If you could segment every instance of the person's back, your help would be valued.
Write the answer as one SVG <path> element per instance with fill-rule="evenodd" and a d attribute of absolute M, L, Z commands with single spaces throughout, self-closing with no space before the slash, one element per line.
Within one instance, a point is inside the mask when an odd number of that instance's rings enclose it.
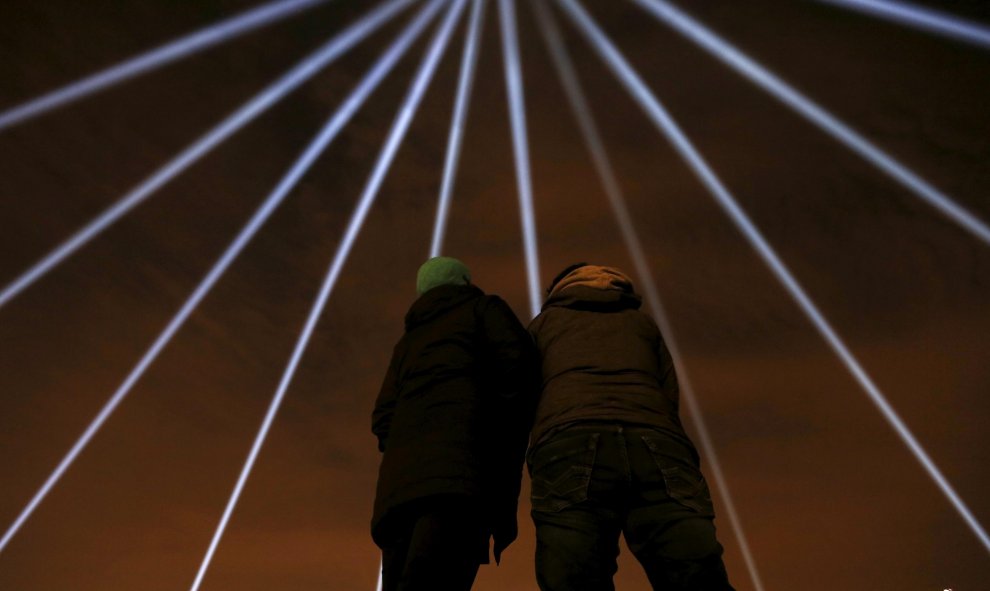
<path fill-rule="evenodd" d="M 634 293 L 630 280 L 615 269 L 586 265 L 576 269 L 558 282 L 544 304 L 542 313 L 531 323 L 529 330 L 536 340 L 542 359 L 543 388 L 533 430 L 534 444 L 554 429 L 573 422 L 589 420 L 611 420 L 633 424 L 651 425 L 680 436 L 683 432 L 678 416 L 678 385 L 671 358 L 654 320 L 639 310 L 642 300 Z"/>
<path fill-rule="evenodd" d="M 640 302 L 628 277 L 616 269 L 581 264 L 567 268 L 552 283 L 542 312 L 529 327 L 542 357 L 543 389 L 538 406 L 528 460 L 532 482 L 532 516 L 537 529 L 536 569 L 542 591 L 612 591 L 620 531 L 645 569 L 654 589 L 668 591 L 730 591 L 712 521 L 714 515 L 709 491 L 699 469 L 697 452 L 682 428 L 678 415 L 678 387 L 672 360 L 654 321 L 639 310 Z"/>
<path fill-rule="evenodd" d="M 379 438 L 379 449 L 384 452 L 376 513 L 376 526 L 385 523 L 390 507 L 401 505 L 406 500 L 429 495 L 441 488 L 445 494 L 477 495 L 482 492 L 483 437 L 481 420 L 483 399 L 479 394 L 479 379 L 481 356 L 477 308 L 484 304 L 482 291 L 474 286 L 444 285 L 431 290 L 417 300 L 406 315 L 406 331 L 394 350 L 393 363 L 374 416 L 373 430 Z"/>

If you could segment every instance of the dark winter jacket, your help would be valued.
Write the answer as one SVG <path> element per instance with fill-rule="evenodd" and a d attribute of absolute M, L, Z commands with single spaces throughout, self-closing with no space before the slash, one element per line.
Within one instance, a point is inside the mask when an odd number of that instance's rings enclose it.
<path fill-rule="evenodd" d="M 476 286 L 445 285 L 427 291 L 413 304 L 406 317 L 406 332 L 396 346 L 374 410 L 372 429 L 384 454 L 380 468 L 372 528 L 373 537 L 380 546 L 388 539 L 397 516 L 412 502 L 439 495 L 466 495 L 476 500 L 482 519 L 495 539 L 496 557 L 516 536 L 516 510 L 524 455 L 539 385 L 537 352 L 528 334 L 503 299 L 486 295 Z"/>
<path fill-rule="evenodd" d="M 532 439 L 534 445 L 558 428 L 578 422 L 609 421 L 654 427 L 687 441 L 678 416 L 678 383 L 671 356 L 655 322 L 640 310 L 641 298 L 634 293 L 629 279 L 612 269 L 588 266 L 577 270 L 560 283 L 544 304 L 541 314 L 528 326 L 542 357 L 542 392 L 536 413 Z"/>

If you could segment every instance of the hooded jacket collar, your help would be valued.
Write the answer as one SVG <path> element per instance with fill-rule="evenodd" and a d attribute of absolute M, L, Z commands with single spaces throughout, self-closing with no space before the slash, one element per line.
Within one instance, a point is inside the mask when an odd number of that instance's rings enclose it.
<path fill-rule="evenodd" d="M 407 331 L 426 323 L 453 308 L 471 299 L 484 295 L 481 289 L 473 285 L 442 285 L 429 290 L 420 296 L 413 304 L 405 317 L 405 326 Z"/>
<path fill-rule="evenodd" d="M 552 306 L 604 311 L 626 309 L 638 309 L 641 305 L 641 297 L 634 292 L 630 278 L 616 268 L 591 265 L 586 265 L 575 270 L 559 281 L 543 305 L 544 310 Z"/>

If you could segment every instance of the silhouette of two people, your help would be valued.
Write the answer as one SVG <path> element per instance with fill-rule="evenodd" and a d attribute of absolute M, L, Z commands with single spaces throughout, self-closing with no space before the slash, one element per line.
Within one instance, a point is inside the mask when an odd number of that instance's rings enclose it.
<path fill-rule="evenodd" d="M 373 413 L 373 429 L 382 454 L 371 535 L 383 552 L 383 591 L 469 591 L 481 564 L 489 563 L 489 540 L 493 540 L 496 563 L 517 534 L 516 513 L 524 457 L 531 476 L 532 518 L 536 528 L 536 576 L 541 591 L 612 591 L 620 532 L 657 591 L 731 591 L 715 534 L 713 506 L 695 448 L 681 426 L 678 411 L 678 387 L 673 362 L 655 321 L 639 310 L 641 303 L 630 278 L 615 268 L 583 264 L 568 266 L 551 282 L 541 312 L 525 330 L 505 302 L 474 287 L 467 266 L 455 259 L 439 256 L 424 263 L 417 276 L 418 297 L 405 317 L 405 332 L 395 349 Z"/>

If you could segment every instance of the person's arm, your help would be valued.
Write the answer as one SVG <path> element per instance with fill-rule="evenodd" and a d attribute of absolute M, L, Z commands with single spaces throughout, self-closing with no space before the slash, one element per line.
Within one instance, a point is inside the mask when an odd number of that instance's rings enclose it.
<path fill-rule="evenodd" d="M 495 559 L 498 563 L 502 551 L 514 541 L 517 535 L 516 513 L 524 459 L 540 389 L 539 357 L 532 338 L 506 303 L 500 298 L 493 296 L 486 299 L 483 315 L 489 360 L 489 375 L 493 382 L 490 391 L 492 395 L 493 420 L 498 429 L 500 445 L 493 459 L 497 479 L 496 484 L 493 530 Z"/>
<path fill-rule="evenodd" d="M 518 400 L 535 404 L 535 398 L 538 394 L 536 384 L 539 377 L 539 362 L 534 341 L 505 301 L 496 296 L 488 296 L 484 305 L 483 317 L 491 377 L 495 380 L 492 390 L 503 400 Z"/>
<path fill-rule="evenodd" d="M 384 453 L 392 419 L 398 398 L 398 346 L 396 346 L 385 377 L 376 401 L 375 409 L 372 414 L 372 431 L 378 439 L 378 450 Z"/>
<path fill-rule="evenodd" d="M 659 342 L 658 346 L 659 364 L 660 372 L 658 377 L 661 389 L 666 396 L 676 404 L 679 404 L 679 385 L 674 362 L 671 354 L 666 344 L 662 335 L 658 331 L 658 338 Z"/>

